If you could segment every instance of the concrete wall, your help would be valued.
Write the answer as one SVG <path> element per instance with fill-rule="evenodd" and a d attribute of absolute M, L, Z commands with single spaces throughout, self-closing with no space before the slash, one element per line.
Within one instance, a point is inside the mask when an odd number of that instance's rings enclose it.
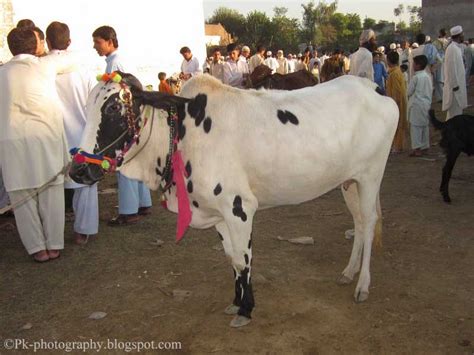
<path fill-rule="evenodd" d="M 444 27 L 447 31 L 449 36 L 449 29 L 456 25 L 460 25 L 463 27 L 465 39 L 474 38 L 474 0 L 422 0 L 423 24 L 423 30 L 425 34 L 429 35 L 433 38 L 436 38 L 440 29 Z"/>

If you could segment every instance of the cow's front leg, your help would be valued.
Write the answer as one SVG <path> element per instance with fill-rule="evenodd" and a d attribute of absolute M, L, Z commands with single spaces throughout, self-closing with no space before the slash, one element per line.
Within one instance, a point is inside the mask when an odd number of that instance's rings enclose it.
<path fill-rule="evenodd" d="M 239 195 L 233 196 L 231 207 L 224 212 L 225 225 L 218 224 L 218 231 L 222 234 L 223 240 L 224 248 L 231 249 L 230 256 L 234 271 L 235 287 L 235 295 L 233 304 L 226 309 L 226 314 L 236 314 L 230 324 L 232 327 L 240 327 L 249 323 L 251 319 L 251 313 L 254 307 L 254 299 L 251 280 L 252 242 L 251 238 L 253 217 L 257 207 L 257 201 L 253 196 L 243 198 Z M 226 242 L 228 237 L 230 242 Z"/>

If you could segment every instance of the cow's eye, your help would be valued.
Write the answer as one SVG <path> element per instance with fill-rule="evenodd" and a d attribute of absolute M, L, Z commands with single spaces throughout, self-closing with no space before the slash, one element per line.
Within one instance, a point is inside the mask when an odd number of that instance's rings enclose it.
<path fill-rule="evenodd" d="M 119 103 L 115 103 L 106 108 L 106 113 L 109 114 L 114 114 L 120 111 L 121 111 L 121 105 Z"/>

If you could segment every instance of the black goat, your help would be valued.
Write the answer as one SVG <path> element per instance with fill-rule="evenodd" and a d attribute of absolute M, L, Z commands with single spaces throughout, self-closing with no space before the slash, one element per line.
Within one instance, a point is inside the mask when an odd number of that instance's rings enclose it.
<path fill-rule="evenodd" d="M 434 110 L 430 110 L 430 119 L 432 124 L 436 129 L 441 130 L 442 138 L 440 142 L 440 145 L 446 153 L 446 163 L 443 168 L 441 185 L 440 186 L 440 191 L 445 202 L 450 203 L 451 201 L 449 194 L 449 182 L 453 168 L 460 153 L 463 152 L 469 156 L 474 154 L 474 116 L 468 115 L 458 115 L 445 122 L 438 121 L 434 113 Z"/>

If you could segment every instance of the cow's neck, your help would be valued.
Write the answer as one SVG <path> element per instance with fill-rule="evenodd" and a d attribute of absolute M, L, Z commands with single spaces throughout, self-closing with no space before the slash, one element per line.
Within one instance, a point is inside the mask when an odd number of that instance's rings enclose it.
<path fill-rule="evenodd" d="M 166 165 L 167 155 L 169 154 L 170 130 L 168 112 L 148 106 L 145 106 L 143 113 L 147 118 L 147 123 L 143 128 L 140 135 L 139 144 L 134 145 L 125 156 L 124 162 L 120 170 L 127 177 L 145 182 L 150 188 L 156 190 L 159 185 Z"/>

